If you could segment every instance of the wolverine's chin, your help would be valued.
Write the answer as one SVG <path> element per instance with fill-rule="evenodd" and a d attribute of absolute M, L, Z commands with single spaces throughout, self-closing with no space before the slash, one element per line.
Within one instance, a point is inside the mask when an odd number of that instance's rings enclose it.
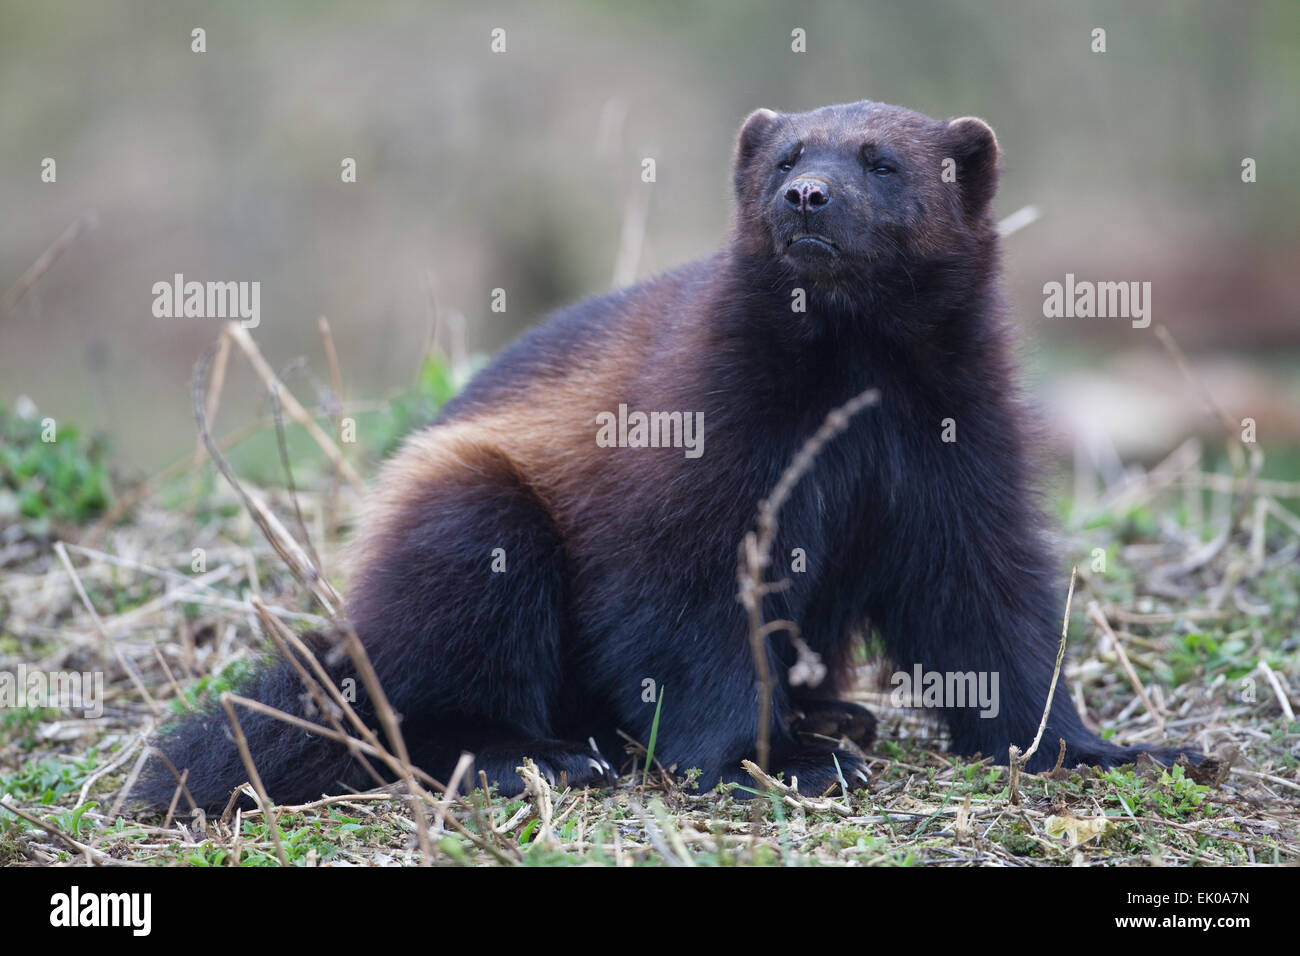
<path fill-rule="evenodd" d="M 841 252 L 838 246 L 829 238 L 816 234 L 800 233 L 791 237 L 787 243 L 783 252 L 783 258 L 798 274 L 814 279 L 826 278 L 833 274 L 839 263 Z"/>
<path fill-rule="evenodd" d="M 806 233 L 799 233 L 792 236 L 787 243 L 787 255 L 797 250 L 799 254 L 823 254 L 838 255 L 840 249 L 832 240 L 820 234 Z"/>

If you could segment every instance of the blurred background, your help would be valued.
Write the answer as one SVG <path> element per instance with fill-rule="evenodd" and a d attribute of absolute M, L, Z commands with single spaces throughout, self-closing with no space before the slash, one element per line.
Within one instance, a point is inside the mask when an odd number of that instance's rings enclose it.
<path fill-rule="evenodd" d="M 998 215 L 1035 205 L 1041 218 L 1005 240 L 1005 289 L 1026 342 L 1028 369 L 1062 452 L 1158 460 L 1191 432 L 1220 432 L 1152 330 L 1166 324 L 1215 398 L 1236 417 L 1254 416 L 1261 440 L 1293 447 L 1300 441 L 1300 165 L 1300 4 L 1293 2 L 852 3 L 694 2 L 653 3 L 197 2 L 150 0 L 0 4 L 0 295 L 76 222 L 88 225 L 0 318 L 0 401 L 12 408 L 25 395 L 41 413 L 109 437 L 115 470 L 141 477 L 194 449 L 189 383 L 194 360 L 218 336 L 219 320 L 154 318 L 152 283 L 172 278 L 261 281 L 261 325 L 252 333 L 275 368 L 301 355 L 318 379 L 330 377 L 316 321 L 327 315 L 338 347 L 345 399 L 376 399 L 415 380 L 432 330 L 431 285 L 449 350 L 492 354 L 551 308 L 717 249 L 729 226 L 731 149 L 737 125 L 756 106 L 795 110 L 869 97 L 939 116 L 980 115 L 996 129 L 1005 156 Z M 1152 282 L 1153 328 L 1135 329 L 1122 319 L 1044 319 L 1043 283 L 1079 279 Z M 220 416 L 227 429 L 266 413 L 265 395 L 244 361 L 232 360 Z M 492 288 L 508 290 L 508 312 L 490 310 Z M 640 181 L 644 157 L 655 159 L 657 182 Z M 355 158 L 356 183 L 342 183 L 340 163 Z M 1285 452 L 1265 472 L 1297 473 Z M 56 159 L 57 182 L 41 181 L 44 158 Z M 1241 181 L 1245 157 L 1256 161 L 1258 182 Z M 806 30 L 806 53 L 791 52 L 794 29 Z M 191 51 L 193 28 L 205 30 L 206 53 Z M 505 30 L 505 53 L 491 51 L 492 29 Z M 1093 53 L 1093 29 L 1105 29 L 1106 52 Z"/>

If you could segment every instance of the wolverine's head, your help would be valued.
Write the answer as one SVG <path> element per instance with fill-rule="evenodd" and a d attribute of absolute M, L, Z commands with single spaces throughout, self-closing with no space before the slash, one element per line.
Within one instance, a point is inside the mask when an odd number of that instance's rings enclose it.
<path fill-rule="evenodd" d="M 799 276 L 829 287 L 867 277 L 879 266 L 901 266 L 960 255 L 973 239 L 992 234 L 989 204 L 997 185 L 999 150 L 993 131 L 981 120 L 971 117 L 940 121 L 904 108 L 866 101 L 796 113 L 779 113 L 762 108 L 749 115 L 738 136 L 734 175 L 738 203 L 737 240 L 748 255 L 772 255 Z"/>

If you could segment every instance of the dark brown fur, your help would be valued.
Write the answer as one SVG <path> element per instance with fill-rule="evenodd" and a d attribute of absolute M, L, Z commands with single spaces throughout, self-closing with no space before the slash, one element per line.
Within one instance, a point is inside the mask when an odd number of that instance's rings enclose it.
<path fill-rule="evenodd" d="M 655 755 L 668 767 L 701 769 L 701 785 L 747 778 L 740 767 L 757 737 L 756 677 L 735 580 L 738 543 L 785 466 L 830 410 L 871 385 L 882 398 L 825 451 L 783 511 L 775 552 L 782 560 L 802 548 L 808 565 L 767 601 L 766 618 L 791 618 L 832 670 L 825 689 L 796 688 L 785 677 L 793 652 L 783 636 L 774 638 L 773 765 L 815 793 L 862 766 L 859 757 L 820 738 L 844 736 L 869 744 L 875 723 L 865 710 L 826 697 L 847 682 L 854 640 L 874 625 L 898 668 L 998 674 L 1001 693 L 999 716 L 982 719 L 972 707 L 943 707 L 956 752 L 1006 757 L 1008 745 L 1032 741 L 1048 692 L 1066 583 L 1045 543 L 1034 495 L 1025 415 L 1019 403 L 996 284 L 999 251 L 990 207 L 1000 157 L 992 131 L 978 119 L 936 120 L 901 108 L 866 102 L 796 114 L 753 113 L 740 131 L 735 158 L 736 219 L 731 239 L 717 255 L 561 312 L 505 352 L 385 466 L 361 528 L 349 612 L 403 721 L 406 742 L 418 764 L 445 779 L 463 749 L 503 792 L 519 791 L 515 767 L 529 755 L 547 772 L 581 785 L 605 778 L 588 738 L 612 761 L 623 751 L 618 731 L 648 742 L 656 709 L 645 688 L 664 694 Z M 260 770 L 275 800 L 298 800 L 367 780 L 341 749 L 249 714 Z M 705 454 L 692 460 L 679 448 L 599 448 L 596 415 L 622 403 L 634 410 L 704 412 Z M 162 742 L 202 803 L 216 806 L 245 774 L 212 714 Z M 1064 738 L 1067 763 L 1115 764 L 1135 755 L 1085 729 L 1064 690 L 1057 690 L 1044 746 L 1030 768 L 1050 766 Z M 296 679 L 282 666 L 266 673 L 257 692 L 276 706 L 302 711 Z M 171 781 L 157 774 L 141 793 L 157 806 L 170 798 Z M 947 418 L 957 422 L 957 442 L 940 438 Z M 506 573 L 491 570 L 497 548 L 506 554 Z M 952 160 L 956 182 L 943 181 L 944 160 Z M 808 309 L 791 310 L 801 290 Z"/>

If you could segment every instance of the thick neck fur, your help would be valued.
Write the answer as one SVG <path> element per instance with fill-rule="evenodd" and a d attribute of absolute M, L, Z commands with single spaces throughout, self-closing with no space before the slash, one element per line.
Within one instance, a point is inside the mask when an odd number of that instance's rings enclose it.
<path fill-rule="evenodd" d="M 976 231 L 949 259 L 921 262 L 882 260 L 847 273 L 831 286 L 803 279 L 767 251 L 754 252 L 737 243 L 715 261 L 728 280 L 714 283 L 716 290 L 753 289 L 745 299 L 721 298 L 702 307 L 712 313 L 706 323 L 708 344 L 702 351 L 706 378 L 727 391 L 742 391 L 761 404 L 763 397 L 819 415 L 882 380 L 905 378 L 951 400 L 969 399 L 968 390 L 985 391 L 1008 366 L 996 288 L 997 250 L 991 228 Z M 806 311 L 796 312 L 792 307 L 797 289 L 804 289 Z"/>

